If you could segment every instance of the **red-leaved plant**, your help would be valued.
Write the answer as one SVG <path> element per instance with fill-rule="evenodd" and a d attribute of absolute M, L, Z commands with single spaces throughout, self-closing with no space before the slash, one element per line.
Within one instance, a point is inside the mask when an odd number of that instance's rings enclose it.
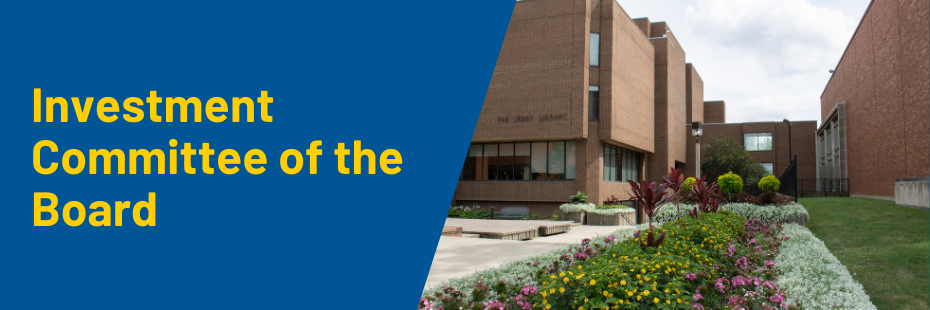
<path fill-rule="evenodd" d="M 674 198 L 675 194 L 670 195 L 667 191 L 668 187 L 663 184 L 658 185 L 654 182 L 647 184 L 645 180 L 641 180 L 639 184 L 633 181 L 628 181 L 632 188 L 630 195 L 638 203 L 649 218 L 649 231 L 643 239 L 643 245 L 646 247 L 658 247 L 663 241 L 665 234 L 663 233 L 657 236 L 653 232 L 652 219 L 661 207 L 666 204 Z M 637 234 L 636 237 L 642 237 Z"/>
<path fill-rule="evenodd" d="M 673 191 L 672 199 L 674 202 L 676 198 L 685 179 L 681 169 L 676 169 L 672 167 L 668 175 L 663 177 L 662 184 L 666 186 Z M 679 227 L 681 227 L 680 212 L 680 207 L 678 202 L 676 200 L 675 204 L 676 208 L 676 214 L 678 217 L 678 221 Z"/>
<path fill-rule="evenodd" d="M 698 209 L 703 213 L 710 213 L 708 212 L 716 213 L 720 203 L 720 197 L 721 195 L 716 183 L 707 184 L 705 180 L 707 176 L 706 175 L 699 180 L 698 180 L 692 188 L 691 194 L 698 203 Z"/>

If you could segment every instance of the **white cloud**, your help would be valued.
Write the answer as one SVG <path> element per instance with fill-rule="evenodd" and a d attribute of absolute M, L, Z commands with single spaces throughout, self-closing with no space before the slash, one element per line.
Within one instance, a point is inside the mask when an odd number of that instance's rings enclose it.
<path fill-rule="evenodd" d="M 649 17 L 651 21 L 666 20 L 686 52 L 687 61 L 693 63 L 704 82 L 704 100 L 725 100 L 727 104 L 727 118 L 729 122 L 776 121 L 786 118 L 794 120 L 820 120 L 819 97 L 831 75 L 826 70 L 833 69 L 842 55 L 869 1 L 855 0 L 860 7 L 858 15 L 852 16 L 850 2 L 839 3 L 820 3 L 816 5 L 806 0 L 727 0 L 661 1 L 617 0 L 631 17 Z"/>

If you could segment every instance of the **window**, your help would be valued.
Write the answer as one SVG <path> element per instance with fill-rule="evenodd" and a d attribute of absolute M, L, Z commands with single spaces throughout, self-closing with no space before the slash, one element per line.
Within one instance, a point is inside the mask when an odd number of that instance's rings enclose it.
<path fill-rule="evenodd" d="M 617 181 L 624 182 L 630 180 L 639 181 L 640 153 L 630 150 L 608 144 L 604 144 L 604 181 Z"/>
<path fill-rule="evenodd" d="M 595 67 L 599 66 L 599 46 L 600 44 L 599 33 L 590 33 L 590 66 L 595 66 Z"/>
<path fill-rule="evenodd" d="M 772 133 L 745 133 L 744 136 L 744 146 L 746 150 L 751 151 L 772 151 Z"/>
<path fill-rule="evenodd" d="M 589 120 L 593 120 L 595 121 L 599 119 L 599 86 L 590 85 L 589 88 Z"/>
<path fill-rule="evenodd" d="M 572 140 L 561 141 L 472 144 L 469 149 L 459 180 L 574 180 L 576 173 L 576 143 Z"/>
<path fill-rule="evenodd" d="M 761 163 L 761 164 L 768 174 L 766 175 L 773 175 L 773 163 Z"/>

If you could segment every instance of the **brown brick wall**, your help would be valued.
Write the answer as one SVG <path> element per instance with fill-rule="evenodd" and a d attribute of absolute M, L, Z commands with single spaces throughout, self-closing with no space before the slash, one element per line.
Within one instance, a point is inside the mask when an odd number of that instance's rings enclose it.
<path fill-rule="evenodd" d="M 850 194 L 855 195 L 894 196 L 894 179 L 918 177 L 930 175 L 928 123 L 928 64 L 928 26 L 928 2 L 924 0 L 875 0 L 870 5 L 832 77 L 821 97 L 821 123 L 837 103 L 846 101 L 847 147 L 847 168 Z"/>
<path fill-rule="evenodd" d="M 475 141 L 520 140 L 585 137 L 587 114 L 587 75 L 590 10 L 586 0 L 552 1 L 539 0 L 516 3 L 473 137 Z M 556 120 L 545 120 L 545 116 L 557 116 Z"/>
<path fill-rule="evenodd" d="M 649 40 L 655 48 L 655 133 L 655 152 L 650 157 L 650 162 L 645 175 L 647 181 L 661 181 L 662 176 L 667 174 L 669 167 L 674 167 L 676 162 L 686 162 L 686 155 L 684 133 L 686 121 L 686 77 L 685 52 L 675 39 L 673 33 L 667 32 L 668 26 L 663 22 L 653 23 L 650 31 L 653 37 Z M 664 33 L 668 37 L 661 37 Z"/>
<path fill-rule="evenodd" d="M 599 69 L 600 92 L 601 96 L 600 115 L 600 139 L 623 145 L 646 152 L 653 152 L 655 138 L 654 107 L 654 66 L 655 56 L 652 44 L 620 7 L 616 2 L 609 2 L 610 6 L 604 5 L 600 23 L 602 45 L 601 59 L 602 63 Z"/>
<path fill-rule="evenodd" d="M 692 64 L 688 63 L 686 65 L 686 121 L 688 123 L 697 121 L 704 122 L 704 111 L 703 88 L 703 81 Z M 686 134 L 690 135 L 690 131 Z"/>
<path fill-rule="evenodd" d="M 705 101 L 703 109 L 704 109 L 704 123 L 726 123 L 725 102 L 721 100 L 722 101 Z"/>
<path fill-rule="evenodd" d="M 773 162 L 773 174 L 778 177 L 789 164 L 789 135 L 788 124 L 783 122 L 758 122 L 750 123 L 711 124 L 703 126 L 703 135 L 701 139 L 702 148 L 711 142 L 711 137 L 717 135 L 725 135 L 735 140 L 742 146 L 744 142 L 743 133 L 758 133 L 771 132 L 773 136 L 773 142 L 772 151 L 755 151 L 751 152 L 753 158 L 760 162 Z M 816 178 L 816 170 L 815 133 L 817 121 L 797 121 L 792 123 L 791 134 L 791 152 L 798 154 L 798 178 Z M 690 126 L 688 126 L 688 154 L 689 158 L 694 158 L 694 138 L 690 133 Z M 686 176 L 694 176 L 695 167 L 692 160 L 687 163 L 683 169 Z M 717 176 L 708 176 L 710 180 L 715 180 Z"/>

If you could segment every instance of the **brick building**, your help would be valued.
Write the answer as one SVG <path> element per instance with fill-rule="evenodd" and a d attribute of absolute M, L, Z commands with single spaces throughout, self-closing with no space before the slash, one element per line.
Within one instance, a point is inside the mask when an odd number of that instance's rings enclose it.
<path fill-rule="evenodd" d="M 821 96 L 821 126 L 816 130 L 817 176 L 823 178 L 848 178 L 849 195 L 890 199 L 895 195 L 895 179 L 926 177 L 930 174 L 928 123 L 928 86 L 928 27 L 928 2 L 924 0 L 874 0 L 870 4 Z"/>
<path fill-rule="evenodd" d="M 578 191 L 586 192 L 591 202 L 601 202 L 611 195 L 627 199 L 630 180 L 660 181 L 670 167 L 686 168 L 689 161 L 693 161 L 694 142 L 689 125 L 693 121 L 725 123 L 725 104 L 721 101 L 704 101 L 702 80 L 695 66 L 686 62 L 686 53 L 666 22 L 651 22 L 645 18 L 633 19 L 613 0 L 534 0 L 516 2 L 513 13 L 453 198 L 452 205 L 492 207 L 523 206 L 545 217 L 558 211 L 557 207 Z M 767 132 L 776 147 L 782 145 L 784 124 L 780 123 L 716 124 L 705 127 L 705 136 L 716 133 L 731 134 L 743 144 L 743 133 Z M 775 169 L 783 169 L 789 156 L 779 148 L 760 153 L 760 157 L 769 158 Z M 796 150 L 802 149 L 803 140 L 795 139 Z M 810 137 L 816 124 L 804 129 Z M 798 127 L 794 127 L 795 138 L 800 137 Z"/>

